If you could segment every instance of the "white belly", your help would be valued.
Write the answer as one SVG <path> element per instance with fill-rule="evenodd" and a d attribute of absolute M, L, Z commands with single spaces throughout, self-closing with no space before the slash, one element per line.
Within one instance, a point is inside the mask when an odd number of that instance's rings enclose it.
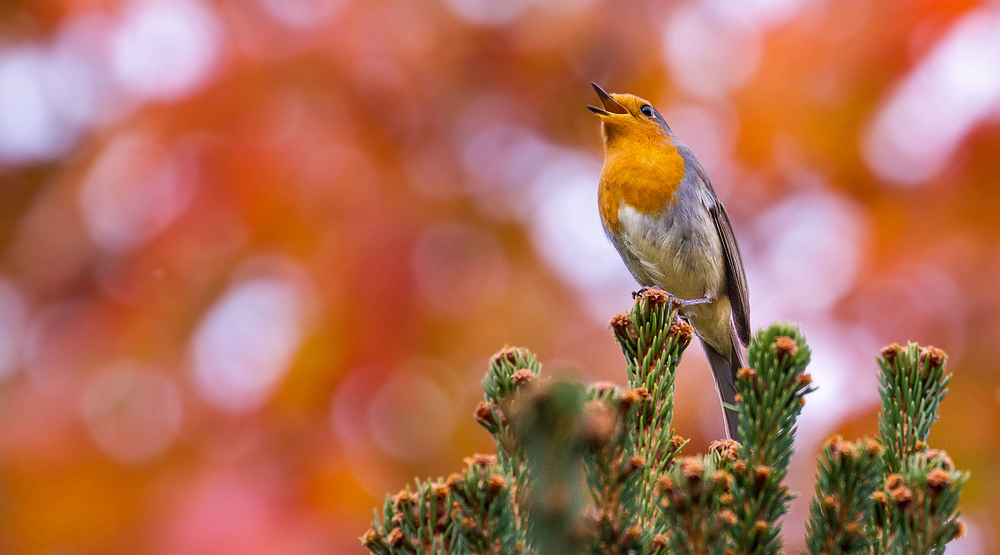
<path fill-rule="evenodd" d="M 656 286 L 681 299 L 712 298 L 712 302 L 685 307 L 682 311 L 702 339 L 721 353 L 728 354 L 731 348 L 731 305 L 725 293 L 725 267 L 721 241 L 707 209 L 676 211 L 673 218 L 652 218 L 624 205 L 619 212 L 622 229 L 620 234 L 612 239 L 636 280 L 644 286 Z"/>

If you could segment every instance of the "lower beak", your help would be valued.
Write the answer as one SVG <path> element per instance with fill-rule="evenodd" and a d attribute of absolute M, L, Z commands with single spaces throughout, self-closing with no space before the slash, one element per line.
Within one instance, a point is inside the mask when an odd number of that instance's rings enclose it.
<path fill-rule="evenodd" d="M 611 113 L 601 108 L 596 107 L 591 105 L 586 105 L 587 109 L 588 109 L 595 114 L 599 116 L 607 116 Z"/>

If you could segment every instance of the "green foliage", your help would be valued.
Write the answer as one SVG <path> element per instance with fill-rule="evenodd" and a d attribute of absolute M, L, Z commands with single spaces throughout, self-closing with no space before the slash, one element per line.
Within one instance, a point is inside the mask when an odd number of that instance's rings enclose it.
<path fill-rule="evenodd" d="M 752 338 L 748 353 L 749 368 L 739 370 L 736 386 L 739 397 L 739 432 L 743 442 L 737 449 L 738 463 L 734 465 L 734 510 L 737 520 L 733 535 L 736 553 L 777 554 L 781 549 L 779 517 L 785 513 L 792 496 L 783 482 L 788 470 L 797 419 L 804 403 L 804 396 L 813 390 L 805 370 L 810 358 L 810 352 L 800 331 L 792 324 L 777 324 L 759 332 Z"/>
<path fill-rule="evenodd" d="M 542 380 L 538 359 L 524 349 L 506 347 L 494 356 L 482 385 L 486 396 L 475 410 L 476 419 L 496 438 L 498 454 L 469 457 L 466 469 L 443 480 L 421 482 L 389 498 L 361 542 L 378 555 L 421 553 L 458 555 L 485 554 L 780 554 L 780 520 L 793 496 L 785 484 L 798 417 L 812 385 L 806 370 L 811 353 L 801 332 L 792 324 L 777 324 L 758 332 L 749 345 L 748 366 L 737 374 L 740 443 L 729 440 L 713 442 L 707 455 L 677 457 L 687 442 L 672 429 L 675 368 L 694 333 L 670 298 L 660 290 L 644 290 L 630 313 L 617 315 L 610 324 L 626 359 L 627 388 L 604 382 L 587 386 Z M 824 444 L 819 461 L 815 497 L 811 500 L 806 542 L 809 553 L 941 554 L 947 542 L 962 534 L 957 505 L 967 474 L 957 471 L 948 455 L 925 444 L 950 376 L 944 373 L 946 355 L 937 348 L 887 346 L 880 361 L 882 406 L 877 440 L 850 442 L 834 436 Z"/>
<path fill-rule="evenodd" d="M 731 509 L 732 499 L 731 490 L 733 479 L 722 461 L 712 455 L 680 458 L 657 483 L 661 510 L 660 515 L 663 532 L 661 543 L 665 543 L 666 552 L 685 555 L 707 554 L 712 555 L 723 555 L 729 543 L 730 532 L 738 519 Z"/>
<path fill-rule="evenodd" d="M 683 352 L 692 339 L 693 329 L 685 322 L 677 318 L 677 309 L 665 293 L 656 289 L 646 289 L 638 296 L 630 314 L 619 314 L 611 321 L 611 327 L 621 347 L 627 363 L 626 371 L 632 402 L 638 405 L 634 417 L 627 422 L 628 428 L 634 432 L 634 451 L 648 463 L 641 471 L 637 495 L 638 525 L 644 528 L 655 526 L 656 502 L 653 486 L 666 470 L 677 453 L 686 442 L 679 437 L 675 439 L 672 429 L 673 401 L 675 374 Z"/>
<path fill-rule="evenodd" d="M 806 541 L 808 553 L 818 555 L 834 553 L 855 554 L 869 553 L 875 538 L 875 529 L 864 522 L 864 515 L 871 514 L 873 503 L 872 495 L 882 479 L 882 448 L 873 440 L 863 440 L 853 443 L 836 436 L 825 442 L 822 449 L 817 476 L 816 493 L 810 503 L 810 519 L 807 525 Z"/>
<path fill-rule="evenodd" d="M 944 352 L 933 347 L 921 348 L 918 344 L 910 343 L 904 349 L 894 344 L 883 349 L 879 362 L 881 369 L 879 376 L 882 410 L 879 416 L 879 428 L 878 441 L 886 447 L 885 460 L 888 472 L 899 472 L 904 461 L 925 443 L 932 424 L 937 418 L 937 410 L 946 393 L 951 376 L 945 374 L 947 358 Z"/>

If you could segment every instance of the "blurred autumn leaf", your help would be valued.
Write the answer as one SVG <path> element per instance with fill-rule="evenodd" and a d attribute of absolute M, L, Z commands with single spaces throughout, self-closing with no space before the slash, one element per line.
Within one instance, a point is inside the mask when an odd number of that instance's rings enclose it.
<path fill-rule="evenodd" d="M 506 343 L 528 345 L 559 372 L 622 381 L 622 370 L 606 321 L 628 304 L 633 283 L 599 229 L 594 195 L 601 158 L 589 81 L 654 99 L 676 133 L 700 154 L 731 214 L 747 261 L 755 327 L 785 318 L 800 322 L 812 341 L 817 392 L 805 409 L 791 486 L 809 492 L 819 441 L 838 430 L 852 436 L 874 433 L 877 399 L 874 354 L 882 344 L 914 340 L 946 348 L 956 376 L 933 440 L 973 473 L 963 500 L 970 534 L 954 545 L 964 554 L 996 551 L 1000 398 L 994 348 L 1000 338 L 1000 187 L 1000 7 L 969 1 L 614 2 L 595 0 L 444 0 L 420 3 L 397 0 L 63 0 L 5 2 L 0 14 L 0 551 L 16 553 L 363 553 L 357 539 L 384 494 L 416 476 L 448 474 L 489 441 L 470 417 L 487 356 Z M 723 429 L 705 363 L 690 356 L 678 376 L 677 426 L 701 449 Z M 785 525 L 790 541 L 801 539 L 807 508 L 800 499 Z"/>

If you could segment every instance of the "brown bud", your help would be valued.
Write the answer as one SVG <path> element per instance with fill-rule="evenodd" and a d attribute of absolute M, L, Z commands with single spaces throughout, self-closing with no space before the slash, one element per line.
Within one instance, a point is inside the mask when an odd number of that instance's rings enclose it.
<path fill-rule="evenodd" d="M 656 485 L 657 489 L 661 494 L 673 492 L 674 486 L 672 479 L 669 476 L 663 475 L 657 481 Z"/>
<path fill-rule="evenodd" d="M 626 313 L 619 313 L 614 316 L 610 322 L 610 326 L 617 336 L 626 337 L 633 340 L 638 336 L 630 315 Z"/>
<path fill-rule="evenodd" d="M 373 529 L 368 529 L 364 534 L 361 539 L 363 544 L 370 549 L 379 544 L 382 540 L 381 536 Z"/>
<path fill-rule="evenodd" d="M 728 505 L 732 503 L 734 500 L 734 496 L 729 493 L 725 493 L 720 496 L 720 503 L 724 505 Z"/>
<path fill-rule="evenodd" d="M 632 455 L 623 466 L 619 474 L 618 479 L 621 480 L 625 479 L 637 470 L 645 466 L 646 462 L 645 458 L 640 455 Z"/>
<path fill-rule="evenodd" d="M 735 472 L 742 473 L 747 470 L 747 462 L 742 460 L 738 460 L 733 463 L 733 468 Z"/>
<path fill-rule="evenodd" d="M 440 482 L 433 485 L 431 489 L 434 496 L 440 499 L 444 499 L 448 494 L 448 488 L 446 484 Z"/>
<path fill-rule="evenodd" d="M 719 514 L 720 521 L 724 523 L 729 526 L 733 526 L 737 523 L 737 519 L 736 515 L 732 511 L 728 509 L 723 509 Z"/>
<path fill-rule="evenodd" d="M 955 535 L 953 539 L 957 539 L 961 538 L 965 536 L 967 532 L 967 527 L 964 521 L 956 520 L 957 526 Z"/>
<path fill-rule="evenodd" d="M 629 390 L 622 394 L 620 401 L 621 406 L 623 411 L 627 411 L 634 405 L 640 401 L 641 399 L 637 393 L 633 390 Z"/>
<path fill-rule="evenodd" d="M 474 413 L 477 421 L 491 428 L 495 428 L 498 424 L 493 411 L 491 404 L 485 401 L 482 401 L 478 403 Z"/>
<path fill-rule="evenodd" d="M 931 448 L 919 454 L 924 462 L 938 461 L 945 469 L 951 471 L 955 469 L 955 465 L 949 455 L 945 451 Z"/>
<path fill-rule="evenodd" d="M 725 471 L 720 469 L 713 472 L 712 477 L 713 481 L 720 486 L 725 490 L 729 488 L 732 482 L 732 477 L 729 473 Z"/>
<path fill-rule="evenodd" d="M 680 460 L 682 475 L 689 480 L 688 481 L 693 483 L 700 479 L 704 470 L 704 466 L 699 458 L 693 457 L 685 457 Z"/>
<path fill-rule="evenodd" d="M 772 471 L 771 468 L 765 465 L 760 465 L 756 467 L 755 474 L 755 484 L 758 491 L 762 489 L 771 475 Z"/>
<path fill-rule="evenodd" d="M 663 534 L 656 534 L 653 538 L 652 542 L 655 547 L 661 549 L 665 549 L 668 545 L 667 537 Z"/>
<path fill-rule="evenodd" d="M 673 321 L 669 329 L 669 336 L 679 337 L 678 338 L 680 344 L 687 344 L 692 338 L 694 334 L 693 327 L 685 320 L 678 318 Z"/>
<path fill-rule="evenodd" d="M 642 535 L 642 529 L 637 526 L 632 526 L 626 530 L 622 538 L 622 543 L 627 546 L 633 543 L 639 539 Z"/>
<path fill-rule="evenodd" d="M 893 502 L 900 506 L 900 508 L 905 509 L 913 501 L 913 493 L 908 487 L 903 486 L 889 491 L 889 494 Z"/>
<path fill-rule="evenodd" d="M 887 477 L 885 485 L 886 490 L 893 490 L 898 488 L 903 485 L 902 477 L 899 474 L 893 473 Z"/>
<path fill-rule="evenodd" d="M 469 457 L 465 457 L 464 461 L 469 467 L 478 466 L 485 468 L 496 464 L 497 460 L 496 455 L 484 454 L 477 453 Z"/>
<path fill-rule="evenodd" d="M 511 378 L 513 383 L 518 386 L 523 386 L 529 384 L 534 381 L 537 376 L 535 372 L 527 368 L 523 368 L 514 372 Z"/>
<path fill-rule="evenodd" d="M 637 394 L 641 400 L 646 401 L 652 399 L 652 395 L 646 387 L 639 387 L 632 390 Z"/>
<path fill-rule="evenodd" d="M 915 442 L 914 447 L 914 451 L 922 451 L 926 446 L 925 442 L 919 440 Z"/>
<path fill-rule="evenodd" d="M 757 520 L 754 524 L 754 529 L 758 534 L 762 534 L 767 531 L 768 525 L 766 521 L 762 520 Z"/>
<path fill-rule="evenodd" d="M 519 356 L 523 357 L 525 353 L 523 349 L 521 348 L 505 345 L 502 349 L 493 355 L 490 360 L 491 366 L 505 360 L 513 364 Z"/>
<path fill-rule="evenodd" d="M 461 473 L 451 473 L 446 480 L 445 485 L 450 491 L 455 491 L 460 488 L 464 485 L 464 479 Z"/>
<path fill-rule="evenodd" d="M 796 378 L 796 383 L 801 386 L 805 386 L 811 384 L 812 380 L 810 373 L 801 373 Z"/>
<path fill-rule="evenodd" d="M 871 496 L 873 500 L 878 504 L 885 505 L 888 501 L 887 497 L 885 493 L 881 491 L 876 491 Z"/>
<path fill-rule="evenodd" d="M 756 377 L 756 372 L 753 368 L 747 367 L 743 367 L 745 368 L 740 368 L 737 372 L 737 376 L 739 379 L 750 380 Z"/>
<path fill-rule="evenodd" d="M 716 453 L 723 459 L 736 460 L 737 456 L 737 450 L 740 444 L 736 441 L 731 439 L 713 440 L 709 445 L 709 452 Z"/>
<path fill-rule="evenodd" d="M 604 402 L 595 400 L 587 403 L 584 408 L 583 423 L 583 434 L 587 441 L 599 448 L 607 445 L 613 439 L 617 423 L 615 418 L 611 413 Z"/>
<path fill-rule="evenodd" d="M 655 288 L 645 288 L 639 293 L 638 298 L 646 301 L 653 306 L 664 306 L 669 299 L 669 295 L 661 289 Z"/>
<path fill-rule="evenodd" d="M 879 443 L 873 439 L 869 438 L 865 438 L 864 443 L 864 448 L 870 455 L 875 456 L 881 453 L 883 449 Z"/>
<path fill-rule="evenodd" d="M 393 503 L 394 507 L 398 510 L 409 505 L 412 500 L 412 494 L 407 490 L 400 490 L 393 498 Z"/>
<path fill-rule="evenodd" d="M 403 513 L 397 513 L 393 515 L 390 521 L 393 527 L 400 527 L 405 517 Z"/>
<path fill-rule="evenodd" d="M 822 500 L 822 506 L 825 510 L 830 511 L 836 510 L 838 506 L 837 499 L 832 495 L 825 495 Z"/>
<path fill-rule="evenodd" d="M 860 526 L 858 522 L 849 522 L 845 527 L 845 531 L 850 538 L 855 539 L 860 538 Z"/>
<path fill-rule="evenodd" d="M 399 528 L 393 528 L 390 533 L 388 537 L 388 542 L 392 547 L 397 548 L 403 544 L 405 537 L 401 529 Z"/>
<path fill-rule="evenodd" d="M 896 342 L 883 348 L 881 352 L 883 358 L 889 363 L 893 363 L 899 354 L 901 350 L 900 346 Z"/>
<path fill-rule="evenodd" d="M 742 399 L 742 395 L 739 393 L 737 393 L 734 397 L 734 402 L 738 404 L 739 403 L 740 403 Z"/>
<path fill-rule="evenodd" d="M 680 435 L 675 434 L 671 438 L 670 442 L 671 450 L 675 451 L 679 449 L 684 445 L 687 440 Z"/>
<path fill-rule="evenodd" d="M 795 340 L 786 336 L 778 336 L 772 344 L 772 348 L 779 357 L 788 356 L 793 356 L 797 353 L 799 346 Z"/>
<path fill-rule="evenodd" d="M 936 492 L 940 492 L 946 486 L 951 483 L 951 475 L 943 469 L 939 468 L 934 468 L 927 475 L 927 483 L 929 487 Z"/>
<path fill-rule="evenodd" d="M 500 491 L 505 488 L 507 484 L 506 480 L 503 476 L 499 475 L 494 475 L 489 478 L 488 487 L 489 491 L 495 495 Z"/>
<path fill-rule="evenodd" d="M 919 352 L 920 362 L 929 361 L 931 366 L 936 367 L 941 366 L 943 362 L 947 360 L 947 354 L 941 349 L 932 346 L 922 347 Z"/>

